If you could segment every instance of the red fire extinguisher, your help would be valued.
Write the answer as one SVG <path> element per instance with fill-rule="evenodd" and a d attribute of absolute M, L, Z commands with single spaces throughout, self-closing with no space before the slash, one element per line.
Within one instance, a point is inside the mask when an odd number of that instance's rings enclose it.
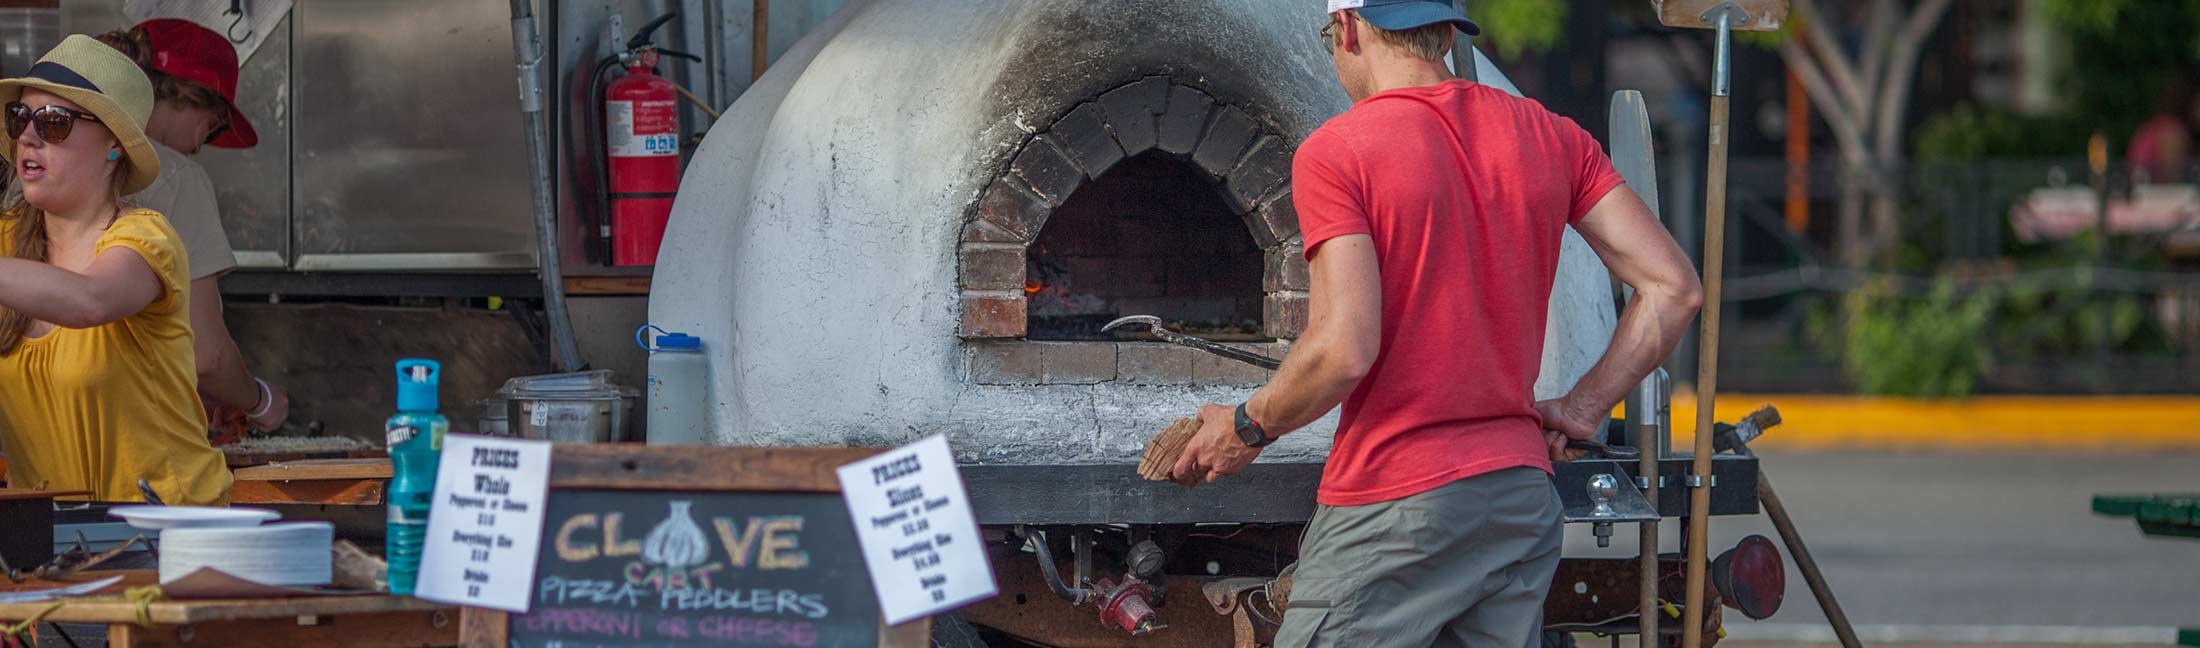
<path fill-rule="evenodd" d="M 629 61 L 626 76 L 612 82 L 604 93 L 606 154 L 609 159 L 609 195 L 614 265 L 654 265 L 680 182 L 678 98 L 672 82 L 652 73 L 659 59 L 656 50 L 644 47 Z"/>

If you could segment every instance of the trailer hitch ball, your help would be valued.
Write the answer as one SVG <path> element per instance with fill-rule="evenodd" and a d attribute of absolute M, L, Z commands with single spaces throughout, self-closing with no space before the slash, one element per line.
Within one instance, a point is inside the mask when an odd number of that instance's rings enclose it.
<path fill-rule="evenodd" d="M 1595 474 L 1589 481 L 1587 487 L 1589 497 L 1594 506 L 1590 515 L 1597 517 L 1617 516 L 1616 510 L 1612 508 L 1611 504 L 1618 495 L 1618 481 L 1611 473 Z"/>
<path fill-rule="evenodd" d="M 1150 602 L 1150 588 L 1144 583 L 1134 579 L 1126 579 L 1120 586 L 1104 579 L 1097 584 L 1099 589 L 1106 592 L 1099 609 L 1102 621 L 1108 625 L 1124 630 L 1133 636 L 1143 636 L 1162 628 L 1156 625 L 1156 614 Z"/>
<path fill-rule="evenodd" d="M 1588 484 L 1588 494 L 1594 506 L 1590 516 L 1613 516 L 1618 515 L 1611 505 L 1618 492 L 1618 481 L 1612 474 L 1597 474 L 1592 477 Z M 1592 531 L 1599 549 L 1609 547 L 1613 533 L 1612 523 L 1599 521 L 1592 526 Z"/>

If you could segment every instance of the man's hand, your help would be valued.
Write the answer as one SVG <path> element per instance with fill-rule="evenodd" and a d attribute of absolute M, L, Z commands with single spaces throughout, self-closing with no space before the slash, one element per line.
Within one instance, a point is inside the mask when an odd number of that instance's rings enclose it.
<path fill-rule="evenodd" d="M 1202 407 L 1198 415 L 1201 425 L 1170 474 L 1173 480 L 1182 483 L 1212 482 L 1241 471 L 1258 457 L 1263 449 L 1247 447 L 1235 432 L 1235 407 L 1209 403 Z"/>
<path fill-rule="evenodd" d="M 208 412 L 208 435 L 210 444 L 217 447 L 235 443 L 244 439 L 251 432 L 251 424 L 244 411 L 235 407 L 216 400 L 201 397 Z"/>
<path fill-rule="evenodd" d="M 267 401 L 259 405 L 263 408 L 260 415 L 249 419 L 253 428 L 262 432 L 272 432 L 284 423 L 289 413 L 289 398 L 285 389 L 279 385 L 268 383 L 266 389 Z"/>
<path fill-rule="evenodd" d="M 1575 439 L 1594 440 L 1597 431 L 1603 422 L 1604 417 L 1583 410 L 1566 398 L 1535 402 L 1534 408 L 1541 418 L 1546 442 L 1549 447 L 1551 461 L 1564 462 L 1575 460 L 1586 454 L 1583 450 L 1568 448 L 1568 442 Z"/>

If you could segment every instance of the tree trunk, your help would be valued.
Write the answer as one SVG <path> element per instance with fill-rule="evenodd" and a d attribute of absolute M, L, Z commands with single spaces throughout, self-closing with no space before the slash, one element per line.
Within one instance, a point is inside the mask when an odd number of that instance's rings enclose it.
<path fill-rule="evenodd" d="M 1816 0 L 1794 0 L 1804 32 L 1780 45 L 1780 54 L 1790 70 L 1794 72 L 1836 138 L 1843 166 L 1835 256 L 1844 267 L 1866 269 L 1872 261 L 1889 257 L 1900 240 L 1901 183 L 1894 171 L 1900 167 L 1906 112 L 1921 51 L 1954 0 L 1921 0 L 1905 12 L 1892 0 L 1875 0 L 1868 6 L 1866 39 L 1858 53 L 1850 54 L 1827 24 Z"/>
<path fill-rule="evenodd" d="M 1863 176 L 1867 172 L 1861 165 L 1851 161 L 1845 161 L 1841 175 L 1835 257 L 1842 268 L 1863 269 L 1871 258 L 1871 241 L 1867 234 L 1864 217 L 1868 198 L 1865 188 L 1868 179 Z"/>
<path fill-rule="evenodd" d="M 1870 204 L 1871 250 L 1866 262 L 1891 262 L 1900 258 L 1901 224 L 1898 220 L 1901 213 L 1901 186 L 1891 178 L 1873 183 L 1870 190 Z"/>
<path fill-rule="evenodd" d="M 1908 17 L 1890 43 L 1883 76 L 1883 87 L 1878 88 L 1878 104 L 1872 121 L 1876 159 L 1872 188 L 1872 221 L 1875 256 L 1882 260 L 1888 260 L 1899 256 L 1900 225 L 1897 221 L 1900 215 L 1905 153 L 1903 146 L 1907 127 L 1906 114 L 1915 86 L 1913 82 L 1923 47 L 1949 10 L 1953 0 L 1923 0 Z"/>

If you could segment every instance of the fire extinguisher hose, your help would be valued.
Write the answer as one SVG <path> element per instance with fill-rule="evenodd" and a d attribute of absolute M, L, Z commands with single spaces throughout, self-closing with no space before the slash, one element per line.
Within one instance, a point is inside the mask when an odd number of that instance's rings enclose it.
<path fill-rule="evenodd" d="M 587 118 L 582 126 L 585 136 L 583 140 L 589 148 L 586 154 L 594 177 L 595 219 L 603 259 L 608 263 L 613 254 L 613 244 L 609 235 L 611 212 L 609 193 L 610 189 L 606 135 L 604 128 L 604 85 L 608 78 L 607 72 L 620 62 L 615 54 L 601 60 L 589 77 L 590 92 L 585 99 L 587 106 Z"/>

